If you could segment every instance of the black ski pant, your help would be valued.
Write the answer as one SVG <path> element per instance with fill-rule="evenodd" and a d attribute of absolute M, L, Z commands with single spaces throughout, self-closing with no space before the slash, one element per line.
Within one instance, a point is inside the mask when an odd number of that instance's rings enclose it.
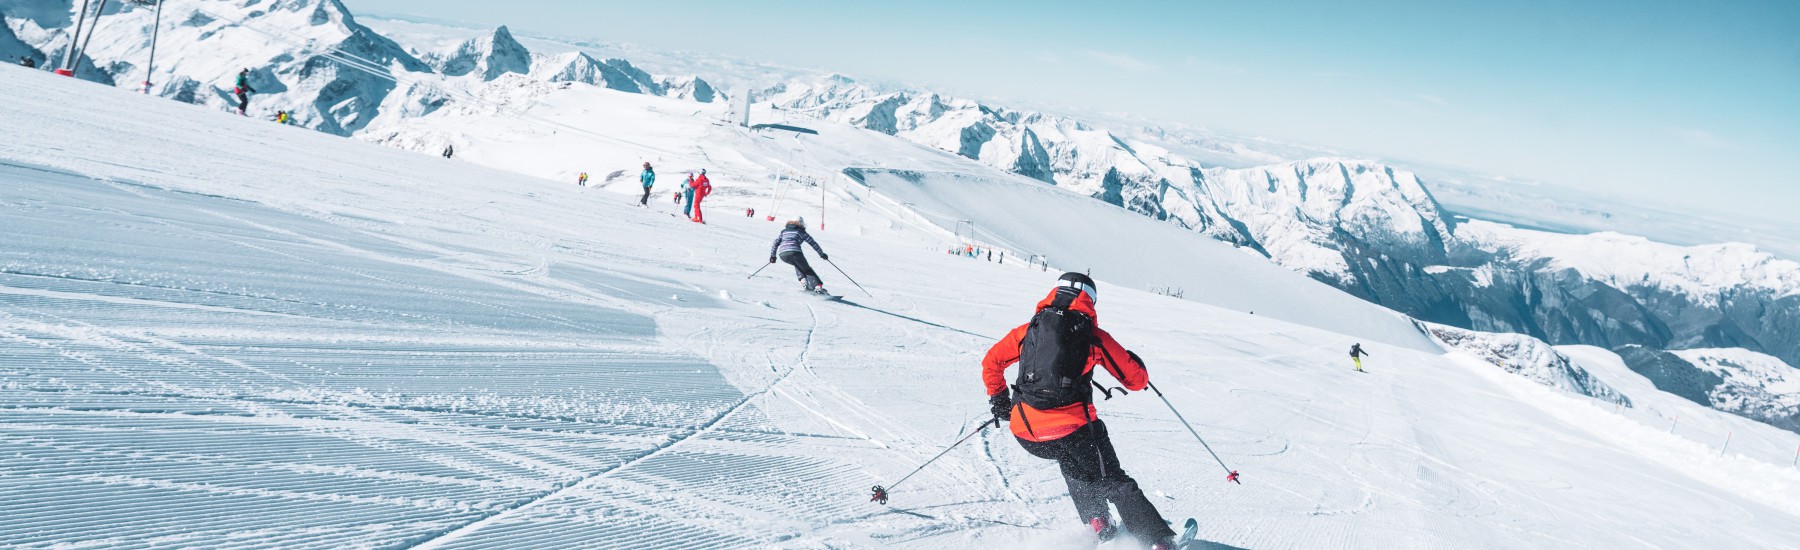
<path fill-rule="evenodd" d="M 643 190 L 643 194 L 640 200 L 640 205 L 647 206 L 647 202 L 652 192 L 652 188 L 649 186 L 645 186 Z"/>
<path fill-rule="evenodd" d="M 1032 455 L 1058 462 L 1077 511 L 1084 523 L 1096 518 L 1109 517 L 1108 501 L 1119 510 L 1124 529 L 1146 542 L 1172 536 L 1174 532 L 1132 478 L 1122 470 L 1103 422 L 1096 419 L 1067 436 L 1056 440 L 1041 442 L 1019 439 L 1020 444 Z"/>
<path fill-rule="evenodd" d="M 821 286 L 822 282 L 814 271 L 801 251 L 794 250 L 780 253 L 779 257 L 782 261 L 791 265 L 796 269 L 797 277 L 802 280 L 806 281 L 808 290 Z"/>

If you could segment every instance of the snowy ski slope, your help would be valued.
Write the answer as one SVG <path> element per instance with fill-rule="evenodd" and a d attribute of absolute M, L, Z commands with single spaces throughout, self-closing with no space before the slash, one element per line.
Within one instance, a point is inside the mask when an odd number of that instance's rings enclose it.
<path fill-rule="evenodd" d="M 745 280 L 764 260 L 773 224 L 720 211 L 703 227 L 595 190 L 256 121 L 49 75 L 0 66 L 0 409 L 0 547 L 239 548 L 1090 547 L 1052 464 L 1029 457 L 1002 433 L 986 433 L 896 490 L 888 507 L 866 502 L 868 486 L 893 482 L 985 415 L 976 362 L 992 338 L 1024 319 L 1056 274 L 944 255 L 935 231 L 871 208 L 818 235 L 834 260 L 875 295 L 861 295 L 826 265 L 824 275 L 844 304 L 800 296 L 780 265 Z M 1800 437 L 1693 405 L 1681 413 L 1755 432 L 1721 457 L 1709 433 L 1667 432 L 1658 418 L 1550 390 L 1468 358 L 1368 342 L 1370 374 L 1351 372 L 1344 351 L 1357 337 L 1109 284 L 1103 276 L 1100 323 L 1148 361 L 1152 378 L 1245 479 L 1232 486 L 1153 396 L 1133 395 L 1101 403 L 1125 465 L 1169 518 L 1199 517 L 1204 540 L 1239 548 L 1790 547 L 1800 538 L 1800 472 L 1781 461 Z M 1577 358 L 1637 401 L 1655 391 L 1597 351 Z M 1304 312 L 1304 294 L 1262 287 L 1259 299 Z"/>

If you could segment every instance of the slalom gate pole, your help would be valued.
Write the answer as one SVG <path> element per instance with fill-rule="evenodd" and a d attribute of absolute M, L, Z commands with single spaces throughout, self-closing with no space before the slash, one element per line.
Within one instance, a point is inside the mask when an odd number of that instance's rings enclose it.
<path fill-rule="evenodd" d="M 974 431 L 958 440 L 942 451 L 899 480 L 886 487 L 877 485 L 872 488 L 871 501 L 886 505 L 888 500 L 888 491 L 897 487 L 905 481 L 925 468 L 958 446 L 990 427 L 998 427 L 1000 423 L 998 417 L 984 422 Z"/>
<path fill-rule="evenodd" d="M 871 297 L 873 297 L 871 293 L 864 288 L 852 278 L 833 262 L 828 259 L 825 260 L 831 265 L 850 281 L 854 285 Z"/>
<path fill-rule="evenodd" d="M 1165 404 L 1182 424 L 1187 428 L 1224 470 L 1228 472 L 1227 480 L 1241 485 L 1238 472 L 1230 468 L 1223 461 L 1210 447 L 1191 425 L 1185 419 L 1152 382 L 1149 387 Z"/>
<path fill-rule="evenodd" d="M 770 265 L 775 265 L 771 262 L 764 265 L 760 267 L 747 277 L 747 279 L 754 278 L 758 274 L 764 269 Z"/>

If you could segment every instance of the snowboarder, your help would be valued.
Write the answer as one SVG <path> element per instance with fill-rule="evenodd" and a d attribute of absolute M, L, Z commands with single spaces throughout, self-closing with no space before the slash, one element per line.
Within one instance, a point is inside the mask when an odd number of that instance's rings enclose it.
<path fill-rule="evenodd" d="M 991 411 L 997 420 L 1007 422 L 1020 445 L 1031 455 L 1058 462 L 1077 512 L 1103 542 L 1117 535 L 1107 504 L 1116 507 L 1126 530 L 1160 550 L 1172 549 L 1174 533 L 1134 480 L 1122 470 L 1104 422 L 1096 418 L 1092 389 L 1095 368 L 1102 366 L 1129 391 L 1143 390 L 1149 383 L 1147 371 L 1141 359 L 1096 325 L 1096 293 L 1093 282 L 1086 274 L 1070 272 L 1059 277 L 1059 285 L 1038 303 L 1031 321 L 1012 330 L 988 350 L 983 360 L 982 378 L 990 398 Z M 1010 392 L 1003 372 L 1014 363 L 1020 367 Z"/>
<path fill-rule="evenodd" d="M 643 165 L 643 170 L 640 176 L 640 180 L 643 187 L 643 194 L 640 200 L 640 206 L 647 206 L 647 202 L 652 190 L 656 176 L 650 163 L 646 161 Z"/>
<path fill-rule="evenodd" d="M 693 194 L 692 201 L 692 214 L 691 221 L 698 223 L 705 223 L 701 208 L 701 204 L 704 198 L 712 192 L 712 187 L 704 169 L 702 169 L 699 176 L 694 182 L 692 188 Z"/>
<path fill-rule="evenodd" d="M 246 115 L 246 112 L 250 94 L 255 93 L 255 91 L 249 84 L 250 70 L 246 68 L 241 70 L 237 76 L 235 88 L 234 92 L 239 102 L 238 108 L 238 112 L 241 116 Z"/>
<path fill-rule="evenodd" d="M 681 196 L 684 201 L 683 212 L 683 216 L 691 217 L 692 213 L 694 193 L 694 189 L 696 182 L 694 173 L 690 173 L 686 181 L 682 185 L 681 192 Z"/>
<path fill-rule="evenodd" d="M 454 150 L 453 145 L 447 143 L 446 147 L 442 153 L 442 157 L 446 159 L 451 159 L 454 154 Z"/>
<path fill-rule="evenodd" d="M 1361 357 L 1368 355 L 1360 346 L 1360 343 L 1353 343 L 1353 345 L 1349 352 L 1349 354 L 1353 361 L 1356 370 L 1360 372 L 1365 372 L 1361 364 Z"/>
<path fill-rule="evenodd" d="M 36 68 L 36 61 L 29 56 L 22 56 L 19 61 L 20 65 L 27 68 Z"/>
<path fill-rule="evenodd" d="M 829 256 L 823 252 L 821 247 L 806 230 L 804 218 L 800 217 L 787 222 L 785 227 L 772 244 L 769 264 L 775 263 L 778 258 L 794 267 L 798 278 L 804 282 L 805 291 L 827 294 L 820 279 L 805 258 L 800 244 L 804 243 L 810 245 L 821 259 L 828 260 Z"/>
<path fill-rule="evenodd" d="M 588 174 L 585 172 L 580 172 L 578 176 L 578 186 L 582 186 L 585 187 L 585 185 L 588 180 Z"/>

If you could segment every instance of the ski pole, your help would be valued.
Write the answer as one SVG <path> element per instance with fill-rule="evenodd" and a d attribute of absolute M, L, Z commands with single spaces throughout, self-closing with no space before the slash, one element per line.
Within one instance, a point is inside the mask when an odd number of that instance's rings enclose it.
<path fill-rule="evenodd" d="M 872 293 L 870 293 L 852 278 L 833 262 L 827 258 L 826 261 L 831 265 L 850 281 L 854 285 L 871 297 L 872 297 Z"/>
<path fill-rule="evenodd" d="M 888 500 L 888 491 L 896 487 L 967 440 L 981 433 L 990 427 L 998 427 L 1000 421 L 997 417 L 983 423 L 974 431 L 960 439 L 939 453 L 899 480 L 885 488 L 879 484 L 872 488 L 871 501 L 885 505 Z"/>
<path fill-rule="evenodd" d="M 1224 470 L 1228 472 L 1227 480 L 1241 485 L 1238 472 L 1230 468 L 1223 461 L 1210 447 L 1198 433 L 1160 391 L 1154 384 L 1150 383 L 1149 388 L 1153 390 L 1178 419 L 1203 446 L 1212 456 Z"/>
<path fill-rule="evenodd" d="M 753 278 L 758 274 L 764 269 L 770 265 L 774 265 L 772 261 L 760 267 L 747 277 L 747 279 Z"/>

